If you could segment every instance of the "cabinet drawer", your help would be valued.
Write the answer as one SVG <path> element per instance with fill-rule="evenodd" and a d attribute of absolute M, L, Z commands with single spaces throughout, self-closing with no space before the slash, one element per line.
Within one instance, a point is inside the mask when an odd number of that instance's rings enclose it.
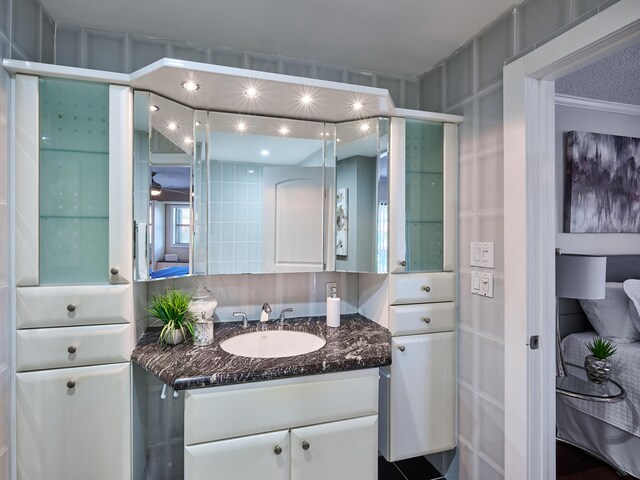
<path fill-rule="evenodd" d="M 363 370 L 293 378 L 248 384 L 187 390 L 185 396 L 185 444 L 188 445 L 241 436 L 362 416 L 376 415 L 378 408 L 378 369 Z M 238 413 L 232 416 L 229 412 Z"/>
<path fill-rule="evenodd" d="M 389 286 L 389 304 L 407 304 L 431 302 L 446 302 L 454 300 L 455 284 L 455 275 L 451 272 L 437 272 L 439 273 L 419 274 L 396 274 L 390 275 Z"/>
<path fill-rule="evenodd" d="M 89 286 L 66 286 L 32 287 L 17 288 L 16 303 L 17 326 L 19 329 L 32 328 L 129 323 L 133 314 L 131 285 L 104 286 L 93 285 Z"/>
<path fill-rule="evenodd" d="M 391 306 L 389 308 L 389 329 L 392 335 L 403 335 L 427 333 L 433 333 L 447 331 L 453 331 L 455 327 L 455 303 L 451 302 L 446 302 L 442 303 L 437 303 Z"/>
<path fill-rule="evenodd" d="M 90 326 L 23 330 L 17 331 L 17 371 L 37 370 L 125 362 L 130 361 L 131 347 L 130 324 L 114 325 Z"/>

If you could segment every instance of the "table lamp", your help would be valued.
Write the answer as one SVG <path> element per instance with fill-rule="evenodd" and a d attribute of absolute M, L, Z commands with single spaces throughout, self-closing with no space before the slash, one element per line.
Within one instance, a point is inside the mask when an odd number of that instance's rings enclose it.
<path fill-rule="evenodd" d="M 556 348 L 557 376 L 566 377 L 566 368 L 560 346 L 559 313 L 559 298 L 584 299 L 605 299 L 606 267 L 606 257 L 568 254 L 557 254 L 556 259 Z"/>

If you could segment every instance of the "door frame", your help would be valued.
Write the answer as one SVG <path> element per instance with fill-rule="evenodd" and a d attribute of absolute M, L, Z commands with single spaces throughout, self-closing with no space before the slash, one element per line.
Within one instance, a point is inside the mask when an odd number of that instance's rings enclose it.
<path fill-rule="evenodd" d="M 640 40 L 640 2 L 636 0 L 621 1 L 504 67 L 504 134 L 505 346 L 505 478 L 514 479 L 542 480 L 555 478 L 555 253 L 556 237 L 555 110 L 555 80 Z M 529 349 L 529 337 L 539 335 L 540 349 Z"/>

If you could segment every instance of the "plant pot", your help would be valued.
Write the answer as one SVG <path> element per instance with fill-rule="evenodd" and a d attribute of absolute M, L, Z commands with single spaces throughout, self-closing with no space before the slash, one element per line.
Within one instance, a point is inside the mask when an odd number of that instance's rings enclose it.
<path fill-rule="evenodd" d="M 167 331 L 162 339 L 163 342 L 169 345 L 175 345 L 183 342 L 185 339 L 183 332 L 180 330 L 172 330 Z"/>
<path fill-rule="evenodd" d="M 605 383 L 610 379 L 612 364 L 609 359 L 599 359 L 591 355 L 590 355 L 585 358 L 585 364 L 584 362 L 586 373 L 588 378 L 595 383 L 601 384 Z"/>

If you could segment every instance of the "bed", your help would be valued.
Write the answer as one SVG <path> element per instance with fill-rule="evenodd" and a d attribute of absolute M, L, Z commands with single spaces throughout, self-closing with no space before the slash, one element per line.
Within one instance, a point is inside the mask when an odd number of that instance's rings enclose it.
<path fill-rule="evenodd" d="M 558 393 L 556 402 L 557 422 L 557 435 L 559 439 L 578 446 L 605 460 L 620 471 L 640 478 L 640 340 L 629 343 L 617 343 L 617 352 L 612 359 L 613 367 L 613 378 L 626 390 L 626 396 L 622 401 L 614 403 L 595 402 L 571 398 Z M 582 365 L 588 352 L 585 343 L 598 335 L 586 318 L 578 302 L 567 302 L 561 303 L 562 347 L 563 356 L 568 363 Z M 640 256 L 624 256 L 607 257 L 607 282 L 619 282 L 633 278 L 640 279 Z"/>

